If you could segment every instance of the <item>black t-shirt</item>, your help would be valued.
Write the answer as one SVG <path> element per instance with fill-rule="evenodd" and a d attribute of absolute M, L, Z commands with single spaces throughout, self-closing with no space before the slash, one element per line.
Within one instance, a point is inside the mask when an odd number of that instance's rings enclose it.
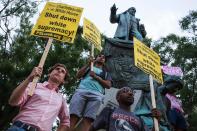
<path fill-rule="evenodd" d="M 144 131 L 146 130 L 143 121 L 133 113 L 132 112 L 128 112 L 120 108 L 114 109 L 115 110 L 108 108 L 110 107 L 105 107 L 100 114 L 96 119 L 93 124 L 94 131 L 95 130 L 102 129 L 106 129 L 108 131 Z"/>

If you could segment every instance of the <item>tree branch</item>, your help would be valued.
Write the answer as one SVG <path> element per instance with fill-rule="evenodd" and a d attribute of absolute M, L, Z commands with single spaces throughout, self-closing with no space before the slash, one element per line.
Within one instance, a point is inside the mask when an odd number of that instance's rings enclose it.
<path fill-rule="evenodd" d="M 15 13 L 17 11 L 28 2 L 25 2 L 19 6 L 13 11 L 5 15 L 1 16 L 2 18 L 5 17 L 10 16 L 10 15 Z"/>
<path fill-rule="evenodd" d="M 0 10 L 0 15 L 3 11 L 4 10 L 8 7 L 8 6 L 10 2 L 10 0 L 8 0 L 4 7 Z"/>

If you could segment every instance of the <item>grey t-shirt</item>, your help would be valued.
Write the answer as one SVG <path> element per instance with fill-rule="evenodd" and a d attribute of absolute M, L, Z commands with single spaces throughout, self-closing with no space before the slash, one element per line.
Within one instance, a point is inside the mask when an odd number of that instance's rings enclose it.
<path fill-rule="evenodd" d="M 106 129 L 108 131 L 145 131 L 145 127 L 143 121 L 133 113 L 132 112 L 128 112 L 120 108 L 113 110 L 108 107 L 105 107 L 100 114 L 96 119 L 93 124 L 94 131 L 95 130 L 102 129 Z"/>

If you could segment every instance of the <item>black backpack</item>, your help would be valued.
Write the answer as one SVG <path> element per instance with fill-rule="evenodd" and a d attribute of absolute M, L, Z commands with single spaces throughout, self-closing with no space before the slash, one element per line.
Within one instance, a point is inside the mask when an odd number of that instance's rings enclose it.
<path fill-rule="evenodd" d="M 98 76 L 105 80 L 107 79 L 107 75 L 108 75 L 107 71 L 104 69 L 102 69 L 102 73 Z M 90 68 L 88 67 L 86 70 L 86 71 L 83 76 L 82 78 L 83 78 L 90 72 Z M 98 75 L 98 74 L 97 73 L 97 75 Z"/>

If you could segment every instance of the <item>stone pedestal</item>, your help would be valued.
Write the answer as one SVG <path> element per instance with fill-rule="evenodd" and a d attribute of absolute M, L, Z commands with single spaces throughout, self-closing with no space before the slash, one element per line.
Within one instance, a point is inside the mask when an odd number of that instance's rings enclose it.
<path fill-rule="evenodd" d="M 134 65 L 134 54 L 133 41 L 127 41 L 118 39 L 106 38 L 105 41 L 104 50 L 104 54 L 106 57 L 106 66 L 108 70 L 109 73 L 111 74 L 113 82 L 113 87 L 117 88 L 121 88 L 124 86 L 128 86 L 133 89 L 141 90 L 142 89 L 149 90 L 149 79 L 148 75 L 143 72 L 135 66 Z"/>

